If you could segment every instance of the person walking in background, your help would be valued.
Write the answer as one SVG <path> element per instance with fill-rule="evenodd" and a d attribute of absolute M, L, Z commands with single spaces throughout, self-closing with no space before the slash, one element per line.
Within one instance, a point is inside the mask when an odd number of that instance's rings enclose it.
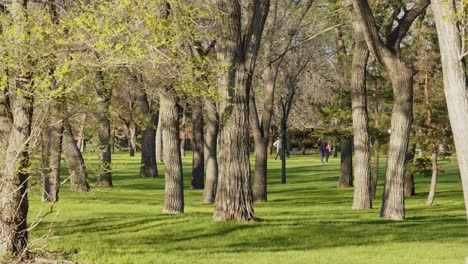
<path fill-rule="evenodd" d="M 331 143 L 328 141 L 326 141 L 325 146 L 326 144 L 325 149 L 325 162 L 329 163 L 328 162 L 329 156 L 330 156 L 331 148 Z"/>
<path fill-rule="evenodd" d="M 280 153 L 282 146 L 281 139 L 279 136 L 276 141 L 273 144 L 273 145 L 276 149 L 276 154 L 277 152 L 275 159 L 276 161 L 277 159 L 280 154 Z"/>
<path fill-rule="evenodd" d="M 326 158 L 327 152 L 327 148 L 326 150 L 327 144 L 327 142 L 323 140 L 322 141 L 319 137 L 318 142 L 320 153 L 321 164 L 322 162 L 323 164 L 325 159 L 328 160 L 328 158 Z"/>

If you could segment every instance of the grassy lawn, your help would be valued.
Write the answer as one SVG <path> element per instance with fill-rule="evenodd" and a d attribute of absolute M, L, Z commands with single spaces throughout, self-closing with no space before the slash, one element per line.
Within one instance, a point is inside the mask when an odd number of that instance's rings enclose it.
<path fill-rule="evenodd" d="M 260 221 L 249 223 L 217 223 L 212 220 L 213 206 L 200 204 L 202 191 L 190 190 L 190 156 L 184 157 L 185 191 L 185 215 L 162 215 L 164 191 L 163 166 L 158 164 L 160 178 L 148 179 L 138 177 L 139 156 L 129 158 L 127 154 L 114 154 L 113 159 L 113 182 L 115 187 L 110 189 L 94 189 L 95 175 L 90 170 L 90 181 L 93 185 L 91 193 L 71 193 L 68 184 L 64 184 L 59 203 L 54 206 L 54 213 L 48 215 L 31 233 L 31 240 L 41 237 L 50 229 L 52 233 L 47 242 L 47 250 L 59 252 L 64 258 L 82 263 L 406 263 L 463 263 L 468 254 L 468 226 L 465 215 L 461 187 L 455 162 L 443 161 L 442 166 L 445 171 L 440 177 L 435 204 L 431 207 L 424 206 L 429 186 L 429 178 L 416 177 L 416 196 L 406 200 L 406 222 L 391 222 L 379 218 L 380 196 L 374 201 L 374 209 L 365 211 L 352 210 L 352 189 L 337 189 L 339 158 L 331 158 L 329 164 L 321 164 L 317 155 L 305 156 L 293 156 L 287 160 L 288 166 L 287 184 L 280 185 L 280 161 L 269 158 L 269 202 L 255 204 L 255 212 Z M 43 206 L 40 200 L 40 193 L 37 186 L 30 191 L 31 204 L 30 223 L 40 210 L 49 211 L 50 205 Z M 95 154 L 85 154 L 91 170 L 96 167 Z M 382 166 L 378 194 L 382 193 Z M 45 245 L 41 242 L 35 246 L 40 247 Z"/>

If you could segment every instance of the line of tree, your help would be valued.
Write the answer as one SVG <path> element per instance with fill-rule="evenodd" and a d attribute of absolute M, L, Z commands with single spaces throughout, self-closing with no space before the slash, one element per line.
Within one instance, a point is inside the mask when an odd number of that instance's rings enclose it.
<path fill-rule="evenodd" d="M 352 209 L 370 209 L 377 190 L 379 155 L 382 146 L 387 146 L 388 155 L 380 217 L 396 220 L 405 219 L 405 196 L 414 195 L 414 180 L 408 164 L 414 159 L 415 144 L 431 154 L 432 182 L 427 204 L 434 203 L 440 145 L 449 145 L 452 131 L 458 159 L 468 217 L 468 145 L 463 134 L 468 123 L 468 104 L 466 88 L 466 6 L 463 1 L 416 0 L 412 1 L 387 1 L 370 6 L 367 0 L 334 1 L 302 0 L 233 0 L 81 1 L 59 0 L 0 0 L 0 160 L 3 168 L 0 174 L 0 255 L 28 255 L 28 185 L 35 180 L 41 188 L 43 202 L 58 202 L 62 183 L 60 172 L 62 154 L 70 173 L 70 184 L 73 191 L 88 192 L 90 188 L 82 152 L 85 147 L 98 155 L 99 163 L 95 187 L 112 188 L 112 152 L 122 146 L 128 147 L 130 157 L 141 149 L 141 167 L 135 174 L 147 178 L 159 177 L 157 162 L 165 162 L 165 186 L 164 213 L 179 214 L 184 212 L 184 196 L 182 163 L 184 132 L 191 126 L 193 156 L 191 189 L 204 189 L 202 202 L 214 204 L 213 220 L 218 221 L 255 221 L 254 202 L 267 202 L 268 158 L 273 140 L 278 134 L 281 139 L 281 183 L 286 183 L 286 159 L 290 130 L 324 131 L 323 135 L 332 137 L 333 145 L 341 144 L 341 174 L 338 181 L 338 187 L 354 187 Z M 32 179 L 30 156 L 39 154 L 41 160 L 39 177 Z M 253 136 L 255 155 L 255 177 L 253 181 L 250 168 L 251 132 Z M 439 54 L 442 61 L 442 76 L 437 73 Z M 374 150 L 374 170 L 371 172 L 371 146 Z M 445 101 L 438 89 L 444 86 Z M 415 135 L 417 143 L 410 142 L 410 135 Z M 414 116 L 414 108 L 423 110 Z M 452 130 L 446 129 L 449 119 Z"/>

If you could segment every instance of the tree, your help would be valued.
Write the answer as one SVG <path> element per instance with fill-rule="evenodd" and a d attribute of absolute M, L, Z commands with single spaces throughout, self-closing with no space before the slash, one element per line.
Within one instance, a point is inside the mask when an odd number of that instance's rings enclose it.
<path fill-rule="evenodd" d="M 203 203 L 213 203 L 215 200 L 218 181 L 218 169 L 217 150 L 217 146 L 219 127 L 219 116 L 217 106 L 215 101 L 210 97 L 205 98 L 206 120 L 205 148 L 204 152 L 205 160 L 206 178 L 206 182 L 203 197 Z"/>
<path fill-rule="evenodd" d="M 263 84 L 260 92 L 262 100 L 263 111 L 260 114 L 255 97 L 255 92 L 251 90 L 249 101 L 249 116 L 255 144 L 255 164 L 254 197 L 254 201 L 267 201 L 267 171 L 268 145 L 270 141 L 270 131 L 274 106 L 274 99 L 276 84 L 278 77 L 278 72 L 284 60 L 284 56 L 289 52 L 294 40 L 297 36 L 299 32 L 298 28 L 304 27 L 303 22 L 314 1 L 298 1 L 294 3 L 289 1 L 280 1 L 276 0 L 271 3 L 272 8 L 271 12 L 270 19 L 266 21 L 266 29 L 263 37 L 266 43 L 264 45 L 265 67 L 262 73 Z"/>
<path fill-rule="evenodd" d="M 204 132 L 203 125 L 204 127 L 203 110 L 203 100 L 194 101 L 192 103 L 192 150 L 193 154 L 192 165 L 192 181 L 191 183 L 192 189 L 204 189 Z"/>
<path fill-rule="evenodd" d="M 257 0 L 249 1 L 247 10 L 251 12 L 243 14 L 240 2 L 236 0 L 228 1 L 218 1 L 217 6 L 221 12 L 219 21 L 220 43 L 220 53 L 221 61 L 226 67 L 224 85 L 220 87 L 221 93 L 225 98 L 221 106 L 222 110 L 220 114 L 222 116 L 220 133 L 219 174 L 218 187 L 215 202 L 214 220 L 219 221 L 233 220 L 242 221 L 255 220 L 252 192 L 250 182 L 249 145 L 249 95 L 257 57 L 265 21 L 268 15 L 270 0 L 261 1 Z"/>
<path fill-rule="evenodd" d="M 11 93 L 11 115 L 13 119 L 11 130 L 9 134 L 8 146 L 5 155 L 5 166 L 2 172 L 2 176 L 0 184 L 0 192 L 2 199 L 0 205 L 1 216 L 0 217 L 0 256 L 4 256 L 20 254 L 24 254 L 27 247 L 28 233 L 27 224 L 28 204 L 28 195 L 27 191 L 29 175 L 28 171 L 29 163 L 29 151 L 28 147 L 31 134 L 31 128 L 33 104 L 33 100 L 29 88 L 32 78 L 30 71 L 31 63 L 30 58 L 26 58 L 30 48 L 27 24 L 28 22 L 27 1 L 19 0 L 13 0 L 10 9 L 11 20 L 9 20 L 11 27 L 16 33 L 16 48 L 21 47 L 26 47 L 26 49 L 20 48 L 16 50 L 18 54 L 12 53 L 11 56 L 17 56 L 14 61 L 15 65 L 11 65 L 8 72 L 9 90 L 17 92 Z M 2 28 L 2 34 L 8 34 Z"/>
<path fill-rule="evenodd" d="M 372 12 L 366 0 L 353 0 L 353 6 L 356 12 L 358 24 L 363 30 L 368 48 L 373 53 L 389 74 L 392 84 L 394 95 L 394 106 L 392 114 L 392 127 L 390 139 L 390 146 L 388 155 L 386 177 L 385 177 L 383 201 L 381 212 L 381 217 L 396 220 L 403 220 L 405 216 L 403 189 L 405 162 L 405 154 L 407 149 L 412 118 L 412 104 L 413 92 L 412 73 L 410 69 L 403 61 L 400 56 L 400 44 L 413 22 L 426 8 L 429 4 L 428 0 L 417 1 L 410 10 L 403 9 L 404 13 L 403 17 L 398 21 L 398 25 L 391 33 L 388 37 L 386 45 L 382 40 L 379 35 Z M 396 6 L 396 10 L 403 8 Z"/>
<path fill-rule="evenodd" d="M 370 194 L 370 151 L 368 131 L 367 95 L 366 92 L 366 67 L 369 55 L 369 51 L 362 30 L 364 30 L 357 21 L 353 22 L 355 45 L 354 43 L 352 70 L 351 88 L 352 90 L 352 110 L 354 138 L 355 159 L 354 174 L 354 186 L 353 209 L 363 209 L 372 208 L 372 202 Z"/>
<path fill-rule="evenodd" d="M 149 177 L 151 178 L 158 177 L 158 173 L 156 163 L 156 147 L 155 143 L 156 139 L 156 131 L 157 123 L 159 116 L 159 112 L 155 109 L 154 102 L 152 105 L 151 99 L 148 95 L 144 87 L 138 87 L 139 91 L 137 98 L 137 107 L 142 118 L 141 126 L 143 127 L 142 131 L 141 140 L 142 155 L 141 159 L 140 174 L 141 177 Z M 138 83 L 143 84 L 142 78 L 136 76 Z"/>
<path fill-rule="evenodd" d="M 64 119 L 64 129 L 63 146 L 63 150 L 66 162 L 69 170 L 71 187 L 72 191 L 81 192 L 88 192 L 90 189 L 87 179 L 87 175 L 86 170 L 85 163 L 81 153 L 75 141 L 74 136 L 71 125 L 67 116 Z"/>
<path fill-rule="evenodd" d="M 456 1 L 452 0 L 448 1 L 432 0 L 432 9 L 437 30 L 441 55 L 443 74 L 445 96 L 457 154 L 464 195 L 466 212 L 468 217 L 468 143 L 465 135 L 468 128 L 468 104 L 466 86 L 466 65 L 463 60 L 466 55 L 466 51 L 462 49 L 463 45 L 461 36 L 459 34 L 456 18 L 457 12 L 466 12 L 466 10 L 457 10 L 456 5 Z M 466 34 L 466 31 L 461 33 Z"/>

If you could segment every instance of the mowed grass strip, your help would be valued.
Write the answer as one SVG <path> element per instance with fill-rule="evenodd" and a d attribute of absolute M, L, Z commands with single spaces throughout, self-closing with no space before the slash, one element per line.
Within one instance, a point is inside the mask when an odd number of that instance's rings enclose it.
<path fill-rule="evenodd" d="M 247 223 L 219 223 L 212 220 L 213 205 L 201 204 L 202 191 L 190 190 L 191 155 L 184 157 L 185 215 L 166 215 L 161 213 L 164 196 L 164 169 L 162 164 L 158 164 L 159 178 L 142 178 L 138 177 L 140 156 L 130 157 L 125 153 L 113 154 L 113 189 L 95 189 L 97 161 L 95 153 L 85 154 L 93 190 L 89 193 L 70 193 L 68 183 L 63 185 L 59 203 L 55 204 L 53 209 L 31 233 L 31 241 L 50 233 L 45 250 L 56 252 L 58 257 L 82 263 L 406 263 L 463 263 L 468 254 L 468 226 L 465 215 L 462 192 L 456 162 L 450 160 L 440 161 L 444 172 L 440 175 L 435 204 L 431 207 L 424 206 L 429 188 L 429 178 L 416 177 L 416 196 L 406 199 L 406 222 L 393 222 L 379 218 L 384 167 L 381 167 L 378 191 L 379 196 L 373 202 L 374 209 L 364 211 L 352 210 L 352 189 L 336 189 L 339 172 L 339 158 L 331 158 L 329 163 L 321 164 L 318 155 L 292 156 L 287 160 L 287 184 L 280 184 L 280 160 L 269 159 L 268 203 L 255 203 L 255 211 L 259 221 Z M 50 204 L 43 204 L 40 199 L 40 189 L 36 186 L 30 190 L 31 209 L 29 216 L 30 223 L 42 209 L 43 214 L 50 209 Z M 44 246 L 44 239 L 39 239 L 34 247 Z M 69 172 L 63 169 L 63 180 Z"/>

